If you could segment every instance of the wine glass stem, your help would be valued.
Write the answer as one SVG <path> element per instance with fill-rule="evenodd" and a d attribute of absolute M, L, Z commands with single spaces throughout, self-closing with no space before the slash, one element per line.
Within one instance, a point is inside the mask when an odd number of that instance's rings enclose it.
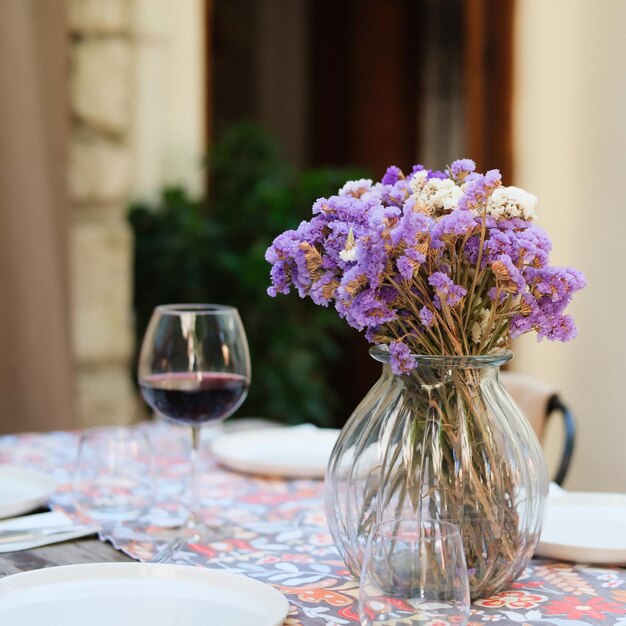
<path fill-rule="evenodd" d="M 199 499 L 198 496 L 198 476 L 199 454 L 201 435 L 201 427 L 193 424 L 192 429 L 192 442 L 190 456 L 191 473 L 190 480 L 189 501 L 187 527 L 197 527 L 199 523 L 198 508 Z"/>

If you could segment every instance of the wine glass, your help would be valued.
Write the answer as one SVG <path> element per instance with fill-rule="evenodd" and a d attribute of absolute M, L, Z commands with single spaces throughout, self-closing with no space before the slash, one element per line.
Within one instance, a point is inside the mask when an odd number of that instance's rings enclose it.
<path fill-rule="evenodd" d="M 138 379 L 143 397 L 151 407 L 172 421 L 190 426 L 192 439 L 188 517 L 182 535 L 189 543 L 217 541 L 221 535 L 217 528 L 209 528 L 200 521 L 197 504 L 198 462 L 201 428 L 203 424 L 223 420 L 232 414 L 245 399 L 250 381 L 250 360 L 245 332 L 237 309 L 230 306 L 211 304 L 172 304 L 155 307 L 143 340 L 138 364 Z"/>
<path fill-rule="evenodd" d="M 98 427 L 84 430 L 81 434 L 74 474 L 74 499 L 77 510 L 105 526 L 112 526 L 125 521 L 138 518 L 150 508 L 153 500 L 154 485 L 153 476 L 153 462 L 150 442 L 144 431 L 138 428 L 112 427 Z"/>
<path fill-rule="evenodd" d="M 359 615 L 363 626 L 406 624 L 415 619 L 439 624 L 462 625 L 469 619 L 470 595 L 467 569 L 460 532 L 457 526 L 447 522 L 430 519 L 398 519 L 373 525 L 364 556 L 359 595 Z"/>

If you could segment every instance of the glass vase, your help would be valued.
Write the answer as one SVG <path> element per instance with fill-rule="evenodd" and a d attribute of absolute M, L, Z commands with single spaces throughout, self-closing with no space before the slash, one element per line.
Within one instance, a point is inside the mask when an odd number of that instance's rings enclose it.
<path fill-rule="evenodd" d="M 472 598 L 485 597 L 502 589 L 519 576 L 532 556 L 539 538 L 548 488 L 548 479 L 543 453 L 533 430 L 499 380 L 499 367 L 512 358 L 508 351 L 482 356 L 455 357 L 445 356 L 418 356 L 418 366 L 411 374 L 393 375 L 389 365 L 389 354 L 384 346 L 370 349 L 371 356 L 383 364 L 381 377 L 358 406 L 342 430 L 329 461 L 326 478 L 326 514 L 334 541 L 353 576 L 358 579 L 368 535 L 373 524 L 399 518 L 424 517 L 452 522 L 460 527 L 468 568 Z"/>

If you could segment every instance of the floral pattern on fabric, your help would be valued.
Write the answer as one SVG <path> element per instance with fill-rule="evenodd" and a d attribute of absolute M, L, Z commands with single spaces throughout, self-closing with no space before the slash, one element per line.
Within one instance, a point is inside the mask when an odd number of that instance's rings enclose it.
<path fill-rule="evenodd" d="M 177 563 L 222 569 L 243 574 L 272 585 L 285 594 L 291 605 L 285 626 L 348 626 L 359 623 L 357 603 L 358 587 L 338 555 L 327 528 L 323 511 L 323 482 L 318 480 L 286 480 L 245 475 L 231 472 L 214 464 L 207 446 L 203 451 L 201 497 L 203 513 L 207 521 L 214 520 L 229 528 L 228 539 L 208 545 L 185 546 L 174 558 Z M 473 603 L 469 626 L 520 624 L 565 626 L 604 625 L 626 626 L 626 573 L 623 569 L 557 562 L 535 559 L 510 589 Z M 184 517 L 184 497 L 187 472 L 185 429 L 151 425 L 147 427 L 152 440 L 157 468 L 157 502 L 145 518 L 104 531 L 100 536 L 136 560 L 149 560 L 164 544 L 155 539 L 164 528 L 180 522 Z M 53 499 L 53 506 L 79 518 L 73 506 L 71 474 L 78 446 L 78 434 L 52 431 L 44 434 L 8 435 L 0 438 L 0 462 L 37 468 L 51 475 L 59 485 Z M 429 624 L 428 619 L 415 624 Z"/>

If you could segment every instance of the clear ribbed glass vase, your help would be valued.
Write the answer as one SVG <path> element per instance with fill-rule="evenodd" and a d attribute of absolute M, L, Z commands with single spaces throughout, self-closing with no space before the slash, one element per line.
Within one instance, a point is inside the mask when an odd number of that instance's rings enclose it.
<path fill-rule="evenodd" d="M 485 597 L 505 587 L 519 576 L 532 556 L 539 538 L 548 488 L 548 479 L 543 453 L 533 430 L 499 380 L 499 367 L 511 359 L 511 352 L 468 357 L 418 356 L 418 367 L 409 375 L 392 375 L 388 352 L 383 346 L 370 349 L 371 355 L 383 364 L 381 377 L 358 406 L 342 431 L 331 456 L 326 475 L 326 512 L 333 539 L 353 576 L 359 578 L 365 545 L 372 524 L 397 518 L 424 517 L 448 521 L 460 526 L 468 566 L 472 598 Z"/>

